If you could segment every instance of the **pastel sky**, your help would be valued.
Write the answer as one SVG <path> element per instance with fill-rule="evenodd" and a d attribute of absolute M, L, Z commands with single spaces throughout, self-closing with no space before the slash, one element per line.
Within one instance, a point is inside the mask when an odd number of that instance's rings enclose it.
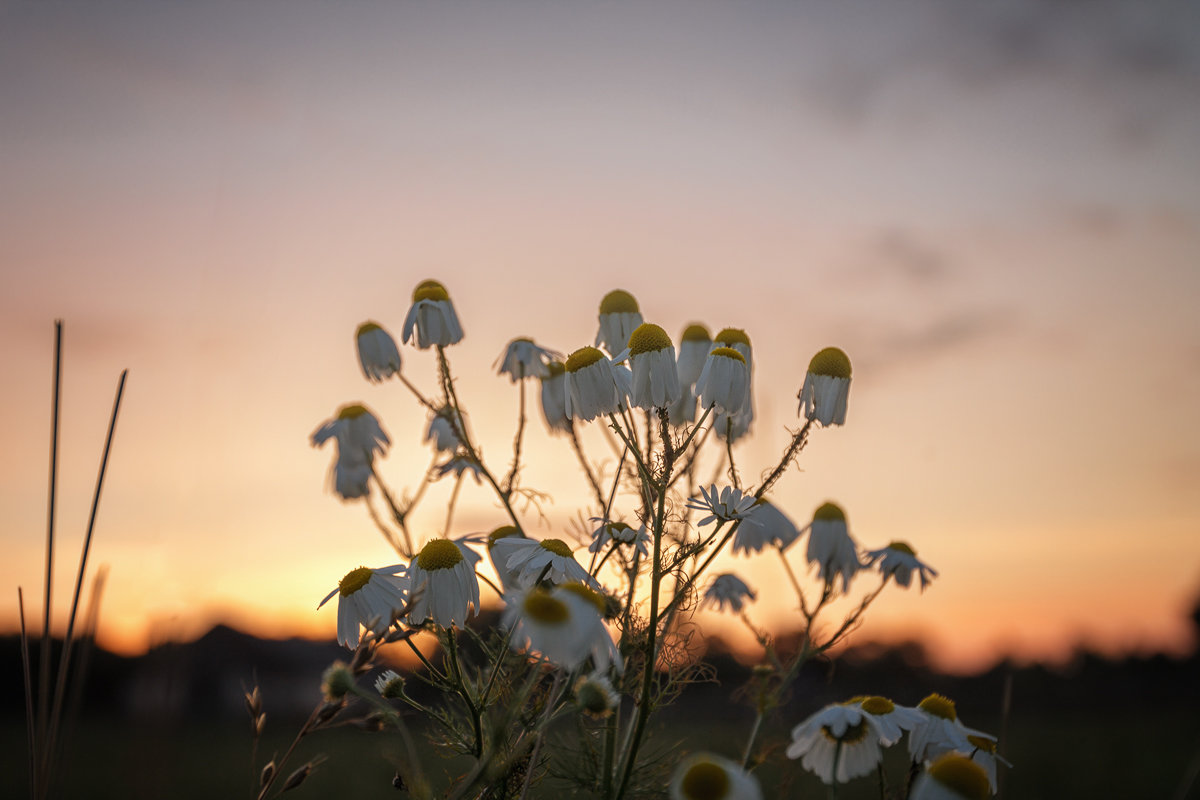
<path fill-rule="evenodd" d="M 509 338 L 524 335 L 564 352 L 592 342 L 600 297 L 620 286 L 673 336 L 689 321 L 745 328 L 754 341 L 758 422 L 737 457 L 749 476 L 774 464 L 796 419 L 795 397 L 811 354 L 830 343 L 846 349 L 856 367 L 847 426 L 818 432 L 775 498 L 800 523 L 825 499 L 837 499 L 864 546 L 906 539 L 942 574 L 928 592 L 887 592 L 858 639 L 925 636 L 944 665 L 975 667 L 1002 653 L 1057 659 L 1080 641 L 1110 650 L 1189 647 L 1184 619 L 1200 588 L 1200 6 L 1185 3 L 911 0 L 717 3 L 658 0 L 636 3 L 0 3 L 0 411 L 9 424 L 0 472 L 1 625 L 16 626 L 16 586 L 40 615 L 53 319 L 66 321 L 57 608 L 66 606 L 117 375 L 131 370 L 92 557 L 111 568 L 100 625 L 104 644 L 129 652 L 227 620 L 264 635 L 334 636 L 333 610 L 314 607 L 349 568 L 395 561 L 362 508 L 339 502 L 325 487 L 331 453 L 309 447 L 308 435 L 342 403 L 361 399 L 380 414 L 396 445 L 380 469 L 396 488 L 415 485 L 429 461 L 422 412 L 398 384 L 367 385 L 354 358 L 353 330 L 370 318 L 399 334 L 414 284 L 432 276 L 448 287 L 468 335 L 451 353 L 464 400 L 489 462 L 508 463 L 517 393 L 491 366 Z M 588 497 L 568 446 L 533 421 L 524 483 L 553 496 L 538 535 L 561 535 Z M 777 563 L 726 559 L 761 590 L 756 618 L 780 627 L 792 616 Z M 487 492 L 467 484 L 452 532 L 487 530 L 503 522 Z M 449 485 L 437 485 L 417 525 L 438 536 Z M 406 347 L 405 375 L 432 392 L 433 360 Z M 607 456 L 596 431 L 587 432 L 594 455 Z"/>

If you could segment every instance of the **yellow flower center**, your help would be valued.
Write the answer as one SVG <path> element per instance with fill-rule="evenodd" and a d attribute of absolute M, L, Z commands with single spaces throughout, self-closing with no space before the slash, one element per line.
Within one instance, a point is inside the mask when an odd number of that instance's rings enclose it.
<path fill-rule="evenodd" d="M 865 722 L 861 720 L 859 722 L 848 727 L 840 737 L 833 734 L 832 729 L 828 726 L 822 726 L 822 732 L 828 739 L 845 744 L 854 744 L 860 742 L 865 738 L 867 731 L 867 727 Z"/>
<path fill-rule="evenodd" d="M 928 769 L 929 776 L 959 796 L 971 800 L 986 800 L 990 795 L 990 785 L 985 768 L 968 758 L 957 754 L 947 754 L 935 761 Z"/>
<path fill-rule="evenodd" d="M 916 554 L 914 549 L 907 542 L 896 540 L 888 544 L 887 549 L 904 553 L 915 557 Z"/>
<path fill-rule="evenodd" d="M 817 353 L 810 362 L 808 372 L 818 375 L 847 379 L 851 377 L 851 364 L 849 359 L 843 351 L 834 347 L 827 347 Z"/>
<path fill-rule="evenodd" d="M 418 556 L 417 563 L 420 568 L 427 571 L 453 568 L 463 560 L 463 556 L 457 545 L 453 542 L 445 539 L 435 539 L 425 545 Z"/>
<path fill-rule="evenodd" d="M 616 313 L 637 313 L 639 309 L 636 299 L 628 292 L 619 289 L 612 291 L 605 295 L 600 304 L 599 313 L 603 314 Z"/>
<path fill-rule="evenodd" d="M 601 616 L 604 614 L 606 605 L 605 601 L 602 595 L 581 583 L 576 581 L 563 584 L 560 588 L 573 594 L 583 599 L 593 605 Z"/>
<path fill-rule="evenodd" d="M 551 596 L 543 590 L 535 589 L 527 593 L 522 605 L 525 616 L 530 619 L 544 624 L 559 625 L 568 621 L 570 615 L 568 607 L 561 601 Z"/>
<path fill-rule="evenodd" d="M 895 708 L 894 702 L 887 698 L 880 696 L 872 696 L 864 698 L 861 702 L 861 706 L 863 710 L 874 715 L 879 716 L 889 714 L 893 712 Z"/>
<path fill-rule="evenodd" d="M 729 358 L 745 363 L 745 359 L 743 355 L 734 349 L 729 347 L 717 347 L 710 352 L 708 355 Z"/>
<path fill-rule="evenodd" d="M 521 535 L 520 531 L 513 525 L 505 525 L 497 528 L 489 534 L 488 539 L 487 546 L 490 551 L 499 539 L 515 536 L 520 537 Z"/>
<path fill-rule="evenodd" d="M 680 783 L 680 788 L 683 796 L 689 800 L 720 800 L 728 794 L 730 787 L 729 777 L 724 769 L 720 765 L 705 761 L 700 761 L 690 767 Z"/>
<path fill-rule="evenodd" d="M 359 326 L 357 330 L 356 336 L 360 337 L 364 335 L 381 329 L 380 325 L 372 321 L 368 321 Z"/>
<path fill-rule="evenodd" d="M 704 325 L 698 323 L 694 323 L 688 325 L 681 334 L 681 341 L 700 341 L 707 342 L 711 341 L 709 331 Z"/>
<path fill-rule="evenodd" d="M 671 348 L 672 342 L 664 329 L 657 325 L 650 323 L 644 323 L 636 328 L 632 333 L 628 343 L 631 355 L 636 355 Z"/>
<path fill-rule="evenodd" d="M 956 721 L 956 708 L 954 702 L 944 696 L 935 693 L 930 695 L 921 701 L 918 705 L 919 708 L 935 716 L 953 721 Z"/>
<path fill-rule="evenodd" d="M 347 573 L 339 583 L 339 592 L 342 597 L 347 597 L 353 594 L 367 585 L 373 573 L 371 569 L 364 567 L 359 567 Z"/>
<path fill-rule="evenodd" d="M 975 748 L 994 755 L 996 753 L 997 743 L 989 738 L 972 734 L 967 735 L 969 741 Z"/>
<path fill-rule="evenodd" d="M 562 362 L 555 360 L 551 360 L 545 364 L 548 374 L 543 380 L 547 380 L 562 375 L 565 371 L 565 367 Z"/>
<path fill-rule="evenodd" d="M 604 358 L 603 354 L 599 349 L 590 346 L 586 346 L 575 351 L 569 355 L 565 363 L 565 371 L 573 373 L 598 362 Z"/>
<path fill-rule="evenodd" d="M 742 344 L 750 348 L 751 344 L 748 336 L 743 329 L 728 328 L 724 328 L 714 337 L 713 341 L 728 346 L 735 344 Z"/>
<path fill-rule="evenodd" d="M 357 404 L 351 404 L 340 407 L 338 414 L 338 419 L 354 419 L 368 413 L 367 409 L 363 405 Z"/>
<path fill-rule="evenodd" d="M 814 521 L 828 521 L 835 520 L 844 522 L 846 518 L 843 510 L 837 505 L 831 502 L 826 502 L 814 511 Z"/>
<path fill-rule="evenodd" d="M 572 557 L 572 550 L 566 543 L 561 540 L 552 538 L 541 541 L 540 546 L 544 549 L 560 556 L 570 558 Z"/>
<path fill-rule="evenodd" d="M 449 300 L 448 294 L 443 285 L 436 281 L 432 280 L 425 280 L 418 284 L 413 293 L 413 303 L 423 300 L 440 301 L 445 301 Z"/>

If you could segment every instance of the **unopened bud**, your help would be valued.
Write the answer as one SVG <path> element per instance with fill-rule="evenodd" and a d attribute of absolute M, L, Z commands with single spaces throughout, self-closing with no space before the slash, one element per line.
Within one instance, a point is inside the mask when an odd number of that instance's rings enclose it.
<path fill-rule="evenodd" d="M 287 779 L 282 789 L 283 793 L 297 787 L 307 778 L 311 771 L 313 764 L 309 762 L 293 772 Z"/>
<path fill-rule="evenodd" d="M 352 673 L 345 663 L 341 661 L 335 661 L 325 672 L 322 679 L 322 692 L 327 700 L 339 700 L 354 689 L 356 684 Z"/>
<path fill-rule="evenodd" d="M 275 774 L 276 770 L 276 766 L 273 760 L 264 766 L 260 774 L 260 786 L 266 786 L 271 781 Z"/>
<path fill-rule="evenodd" d="M 261 694 L 257 684 L 252 691 L 244 693 L 246 709 L 249 715 L 253 718 L 258 716 L 261 712 Z"/>
<path fill-rule="evenodd" d="M 264 733 L 266 716 L 263 712 L 254 721 L 254 736 L 259 737 Z"/>

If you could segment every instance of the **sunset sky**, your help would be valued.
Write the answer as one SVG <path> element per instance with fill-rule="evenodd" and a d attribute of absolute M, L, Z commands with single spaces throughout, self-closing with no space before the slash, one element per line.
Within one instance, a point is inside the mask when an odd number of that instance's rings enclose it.
<path fill-rule="evenodd" d="M 855 362 L 847 426 L 818 431 L 774 498 L 799 523 L 827 498 L 840 502 L 865 547 L 905 538 L 942 574 L 928 591 L 888 591 L 857 639 L 923 636 L 942 664 L 969 669 L 1001 654 L 1059 659 L 1080 641 L 1111 651 L 1190 647 L 1185 616 L 1200 592 L 1200 5 L 1165 2 L 1011 0 L 969 5 L 953 0 L 579 3 L 0 3 L 0 410 L 9 425 L 0 472 L 1 626 L 15 628 L 18 584 L 34 617 L 41 613 L 54 319 L 66 323 L 56 609 L 65 611 L 118 373 L 130 369 L 92 560 L 111 569 L 100 622 L 102 643 L 129 653 L 227 621 L 262 635 L 334 637 L 334 609 L 315 605 L 350 568 L 396 562 L 362 508 L 339 501 L 326 487 L 332 451 L 312 449 L 307 437 L 344 402 L 363 401 L 379 413 L 395 445 L 379 469 L 396 489 L 415 485 L 429 461 L 422 411 L 399 384 L 367 385 L 354 358 L 354 327 L 372 318 L 399 335 L 414 284 L 432 276 L 449 288 L 467 336 L 451 353 L 464 403 L 488 461 L 501 471 L 509 461 L 517 393 L 492 367 L 508 339 L 522 335 L 564 352 L 592 342 L 600 297 L 623 287 L 674 337 L 690 321 L 746 328 L 755 346 L 757 434 L 736 451 L 747 476 L 773 465 L 796 422 L 796 395 L 813 352 L 838 344 Z M 588 498 L 569 447 L 532 420 L 524 482 L 553 496 L 537 535 L 560 536 Z M 763 593 L 753 616 L 779 628 L 794 618 L 777 561 L 724 559 Z M 488 530 L 505 521 L 486 490 L 466 484 L 453 533 Z M 416 528 L 438 536 L 450 485 L 438 484 L 423 505 Z M 405 375 L 431 393 L 435 384 L 431 355 L 404 347 Z M 587 440 L 597 460 L 609 455 L 594 429 Z"/>

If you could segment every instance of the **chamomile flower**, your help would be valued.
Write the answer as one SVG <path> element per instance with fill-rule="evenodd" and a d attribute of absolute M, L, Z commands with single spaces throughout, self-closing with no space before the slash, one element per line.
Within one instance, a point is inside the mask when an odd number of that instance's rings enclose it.
<path fill-rule="evenodd" d="M 709 514 L 696 524 L 701 527 L 716 521 L 726 522 L 745 518 L 750 514 L 755 504 L 755 498 L 751 495 L 745 495 L 738 489 L 728 486 L 718 492 L 716 485 L 712 484 L 709 489 L 700 487 L 702 497 L 688 499 L 687 507 L 699 511 L 705 511 Z"/>
<path fill-rule="evenodd" d="M 460 443 L 455 426 L 455 421 L 461 427 L 463 423 L 462 418 L 451 406 L 445 405 L 438 408 L 436 412 L 431 415 L 423 442 L 433 442 L 435 452 L 442 453 L 452 453 L 456 451 Z"/>
<path fill-rule="evenodd" d="M 561 359 L 561 354 L 538 346 L 530 338 L 516 338 L 508 344 L 505 351 L 493 366 L 499 365 L 498 374 L 510 376 L 510 382 L 515 383 L 524 378 L 531 377 L 544 378 L 548 376 L 548 362 Z"/>
<path fill-rule="evenodd" d="M 1012 766 L 1011 762 L 997 754 L 997 742 L 989 737 L 969 733 L 967 739 L 974 748 L 970 753 L 971 760 L 982 767 L 986 774 L 993 794 L 998 790 L 997 775 L 997 763 L 1001 763 L 1008 767 Z"/>
<path fill-rule="evenodd" d="M 352 499 L 368 495 L 372 461 L 376 454 L 385 454 L 390 443 L 377 418 L 361 404 L 350 404 L 340 408 L 335 418 L 324 423 L 311 435 L 312 446 L 320 446 L 333 437 L 337 445 L 337 454 L 332 470 L 332 480 L 335 491 L 344 499 Z"/>
<path fill-rule="evenodd" d="M 818 566 L 818 578 L 831 584 L 837 575 L 841 575 L 843 590 L 847 590 L 850 582 L 862 565 L 858 558 L 857 547 L 849 533 L 844 511 L 837 504 L 827 502 L 815 510 L 813 520 L 809 527 L 809 537 L 806 560 Z"/>
<path fill-rule="evenodd" d="M 615 355 L 625 348 L 633 331 L 644 322 L 636 300 L 630 293 L 620 289 L 609 292 L 602 300 L 599 307 L 599 327 L 595 341 L 595 347 L 603 347 L 611 354 Z"/>
<path fill-rule="evenodd" d="M 990 795 L 989 779 L 984 768 L 970 759 L 956 753 L 949 753 L 934 761 L 928 768 L 915 782 L 910 796 L 911 800 L 986 800 Z"/>
<path fill-rule="evenodd" d="M 601 415 L 618 412 L 625 396 L 612 363 L 601 351 L 593 347 L 584 347 L 572 353 L 565 362 L 566 379 L 565 410 L 569 418 L 590 421 Z"/>
<path fill-rule="evenodd" d="M 493 560 L 515 574 L 517 583 L 526 587 L 538 582 L 544 571 L 546 580 L 558 584 L 573 581 L 579 581 L 594 587 L 599 585 L 574 558 L 570 547 L 560 539 L 537 540 L 513 537 L 505 537 L 495 541 L 491 548 Z"/>
<path fill-rule="evenodd" d="M 495 553 L 495 545 L 499 540 L 511 537 L 520 538 L 525 538 L 521 531 L 514 525 L 501 525 L 494 530 L 487 536 L 487 551 L 501 583 L 501 587 L 507 592 L 518 587 L 519 570 L 514 571 L 505 564 L 505 552 L 503 548 L 500 554 Z"/>
<path fill-rule="evenodd" d="M 377 634 L 385 632 L 391 625 L 394 616 L 404 610 L 408 601 L 409 577 L 405 575 L 407 569 L 403 564 L 374 569 L 362 567 L 352 570 L 343 577 L 336 588 L 320 602 L 318 609 L 335 595 L 339 595 L 337 618 L 337 641 L 350 649 L 356 648 L 360 640 L 359 626 L 367 627 Z"/>
<path fill-rule="evenodd" d="M 765 545 L 774 545 L 784 550 L 799 537 L 800 533 L 793 522 L 774 505 L 763 497 L 755 502 L 752 513 L 743 522 L 736 532 L 732 546 L 734 555 L 744 550 L 747 554 L 760 552 Z"/>
<path fill-rule="evenodd" d="M 395 699 L 403 696 L 404 690 L 404 680 L 398 673 L 393 670 L 388 669 L 375 679 L 374 686 L 379 694 L 386 699 Z"/>
<path fill-rule="evenodd" d="M 606 670 L 616 651 L 602 619 L 603 599 L 582 584 L 572 583 L 547 590 L 537 586 L 531 586 L 507 596 L 503 622 L 508 627 L 515 627 L 512 645 L 515 649 L 523 648 L 541 653 L 547 660 L 570 671 L 578 667 L 591 655 L 598 670 Z"/>
<path fill-rule="evenodd" d="M 745 582 L 732 573 L 724 573 L 716 577 L 705 593 L 701 606 L 715 605 L 718 611 L 724 611 L 728 605 L 729 610 L 735 613 L 741 612 L 747 599 L 751 601 L 756 600 L 756 595 Z"/>
<path fill-rule="evenodd" d="M 748 432 L 755 415 L 753 395 L 753 378 L 754 368 L 752 347 L 749 337 L 743 329 L 725 328 L 714 335 L 714 348 L 730 348 L 742 355 L 747 366 L 747 383 L 745 403 L 737 412 L 729 408 L 729 413 L 734 416 L 732 431 L 738 435 L 729 437 L 735 439 Z M 731 430 L 729 425 L 718 428 L 718 433 Z"/>
<path fill-rule="evenodd" d="M 740 412 L 734 414 L 720 413 L 716 415 L 712 424 L 715 431 L 720 439 L 731 442 L 737 442 L 748 433 L 752 415 Z"/>
<path fill-rule="evenodd" d="M 353 461 L 370 462 L 376 453 L 385 454 L 391 442 L 374 414 L 361 404 L 350 404 L 341 407 L 334 419 L 326 421 L 311 435 L 311 443 L 315 446 L 320 446 L 333 437 L 338 445 L 338 457 Z"/>
<path fill-rule="evenodd" d="M 790 759 L 800 758 L 802 766 L 819 777 L 825 784 L 842 783 L 871 772 L 882 761 L 881 732 L 876 719 L 857 705 L 830 704 L 793 729 L 792 743 L 785 752 Z"/>
<path fill-rule="evenodd" d="M 720 756 L 708 753 L 696 753 L 683 760 L 673 774 L 669 787 L 670 800 L 762 800 L 762 793 L 758 781 L 737 763 Z"/>
<path fill-rule="evenodd" d="M 593 532 L 593 540 L 588 547 L 589 552 L 596 553 L 601 551 L 611 542 L 627 545 L 633 545 L 638 553 L 644 557 L 648 555 L 648 546 L 651 541 L 651 537 L 644 525 L 634 528 L 626 523 L 619 521 L 607 523 L 601 517 L 592 517 L 589 521 L 601 523 Z"/>
<path fill-rule="evenodd" d="M 680 386 L 694 386 L 700 375 L 709 352 L 712 348 L 712 341 L 708 329 L 702 324 L 694 323 L 687 326 L 682 332 L 677 360 L 677 372 Z"/>
<path fill-rule="evenodd" d="M 708 355 L 694 389 L 703 407 L 715 406 L 718 413 L 738 414 L 747 402 L 749 387 L 749 371 L 745 358 L 735 348 L 719 347 L 713 349 Z"/>
<path fill-rule="evenodd" d="M 620 698 L 608 677 L 598 671 L 589 675 L 581 677 L 574 686 L 574 692 L 575 702 L 586 715 L 599 719 L 607 718 L 619 706 Z"/>
<path fill-rule="evenodd" d="M 406 317 L 403 327 L 403 341 L 407 343 L 412 340 L 415 328 L 416 342 L 419 349 L 427 349 L 433 346 L 447 346 L 461 341 L 463 332 L 453 305 L 446 290 L 442 284 L 433 280 L 424 280 L 413 291 L 413 303 Z"/>
<path fill-rule="evenodd" d="M 476 483 L 481 485 L 482 467 L 465 455 L 461 454 L 452 457 L 444 463 L 436 466 L 437 477 L 440 478 L 453 473 L 457 479 L 461 479 L 464 473 L 469 473 Z"/>
<path fill-rule="evenodd" d="M 369 321 L 359 326 L 356 333 L 356 346 L 363 373 L 369 381 L 379 382 L 401 371 L 401 359 L 397 346 L 391 335 L 377 323 Z"/>
<path fill-rule="evenodd" d="M 681 385 L 679 398 L 668 408 L 668 418 L 671 425 L 679 426 L 696 421 L 696 411 L 698 399 L 692 386 L 688 385 Z"/>
<path fill-rule="evenodd" d="M 419 625 L 428 619 L 445 628 L 458 624 L 464 624 L 468 615 L 477 614 L 480 604 L 478 580 L 470 562 L 456 543 L 446 539 L 433 539 L 425 545 L 409 567 L 410 591 L 412 602 L 409 619 L 412 624 Z"/>
<path fill-rule="evenodd" d="M 541 378 L 541 405 L 544 418 L 548 427 L 552 431 L 568 431 L 571 427 L 571 420 L 566 409 L 566 372 L 564 364 L 560 361 L 551 361 L 546 364 L 546 376 Z"/>
<path fill-rule="evenodd" d="M 879 732 L 881 745 L 890 746 L 898 742 L 906 730 L 912 730 L 923 718 L 916 709 L 897 705 L 888 698 L 880 696 L 868 696 L 855 699 L 855 703 L 875 718 Z"/>
<path fill-rule="evenodd" d="M 909 752 L 915 762 L 923 762 L 952 751 L 968 753 L 976 748 L 968 737 L 973 736 L 993 741 L 996 737 L 964 726 L 958 718 L 955 703 L 947 697 L 937 694 L 931 694 L 922 700 L 916 708 L 922 717 L 911 730 L 908 741 Z"/>
<path fill-rule="evenodd" d="M 680 397 L 680 390 L 673 344 L 664 329 L 651 323 L 644 323 L 634 330 L 628 341 L 632 378 L 631 405 L 645 409 L 668 407 Z"/>
<path fill-rule="evenodd" d="M 922 592 L 938 573 L 933 568 L 917 559 L 915 551 L 908 543 L 901 541 L 893 541 L 884 548 L 866 552 L 866 566 L 870 567 L 879 562 L 880 573 L 885 577 L 892 576 L 898 585 L 906 588 L 910 586 L 913 572 L 919 575 Z"/>
<path fill-rule="evenodd" d="M 851 362 L 843 351 L 834 347 L 828 347 L 818 352 L 812 359 L 799 395 L 800 404 L 798 413 L 825 426 L 832 425 L 843 425 L 845 421 L 851 376 Z"/>

